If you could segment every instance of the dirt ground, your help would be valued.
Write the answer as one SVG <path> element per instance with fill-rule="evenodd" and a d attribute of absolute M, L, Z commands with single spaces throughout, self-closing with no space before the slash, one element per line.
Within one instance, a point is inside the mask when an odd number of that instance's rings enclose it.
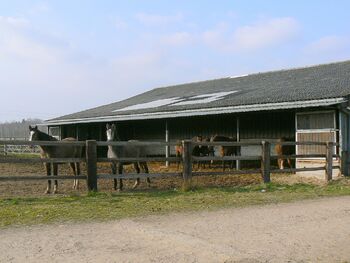
<path fill-rule="evenodd" d="M 198 212 L 145 217 L 133 219 L 127 219 L 105 223 L 67 224 L 35 226 L 15 228 L 0 229 L 0 262 L 149 262 L 164 262 L 168 263 L 177 262 L 350 262 L 350 197 L 336 197 L 282 204 L 243 208 L 227 209 L 210 212 Z"/>
<path fill-rule="evenodd" d="M 225 176 L 221 175 L 213 176 L 199 176 L 193 177 L 193 186 L 201 187 L 202 186 L 210 187 L 227 186 L 243 186 L 251 184 L 258 184 L 262 182 L 261 174 L 248 174 L 246 175 L 231 175 Z M 43 196 L 47 185 L 47 180 L 42 181 L 18 181 L 14 182 L 0 181 L 0 197 L 19 197 L 24 196 L 28 197 L 39 196 Z M 0 176 L 7 176 L 46 175 L 43 164 L 16 164 L 0 163 Z M 160 178 L 152 178 L 151 189 L 169 190 L 175 188 L 179 189 L 182 185 L 182 177 L 164 177 Z M 80 190 L 72 190 L 73 180 L 60 180 L 58 187 L 58 195 L 68 195 L 85 194 L 87 190 L 85 181 L 80 179 Z M 304 178 L 289 174 L 272 175 L 272 181 L 283 183 L 291 183 L 304 182 L 323 185 L 324 181 L 311 178 Z M 177 170 L 177 165 L 173 164 L 168 168 L 164 166 L 164 163 L 149 163 L 150 173 L 165 172 L 181 172 L 181 167 Z M 147 191 L 149 188 L 145 180 L 142 180 L 140 185 L 137 190 L 131 190 L 134 180 L 124 180 L 124 187 L 125 191 Z M 98 191 L 109 192 L 113 191 L 113 180 L 102 179 L 98 181 Z M 112 173 L 108 163 L 98 163 L 98 174 L 104 174 Z M 73 175 L 67 164 L 59 165 L 59 175 Z M 194 167 L 194 171 L 222 171 L 221 165 L 211 169 Z M 132 166 L 125 166 L 126 172 L 134 172 Z M 82 163 L 82 174 L 86 174 L 85 167 Z"/>

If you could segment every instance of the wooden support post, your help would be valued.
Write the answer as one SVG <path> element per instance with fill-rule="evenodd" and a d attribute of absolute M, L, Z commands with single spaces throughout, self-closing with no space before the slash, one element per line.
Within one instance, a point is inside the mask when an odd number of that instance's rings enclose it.
<path fill-rule="evenodd" d="M 333 143 L 331 142 L 327 142 L 326 149 L 326 168 L 325 177 L 326 181 L 328 181 L 332 180 L 333 161 Z"/>
<path fill-rule="evenodd" d="M 91 191 L 97 191 L 97 144 L 95 140 L 87 140 L 86 143 L 86 157 L 87 177 L 87 182 L 88 190 Z"/>
<path fill-rule="evenodd" d="M 188 191 L 191 187 L 192 171 L 192 144 L 191 140 L 184 140 L 186 141 L 182 141 L 183 151 L 182 159 L 183 163 L 183 189 L 184 191 Z"/>
<path fill-rule="evenodd" d="M 239 142 L 240 140 L 240 125 L 239 118 L 237 115 L 236 120 L 236 127 L 237 125 L 236 134 L 236 141 Z M 240 170 L 241 169 L 240 160 L 236 160 L 236 170 Z M 238 149 L 237 153 L 238 153 L 239 157 L 241 154 L 241 150 L 242 146 L 237 147 Z"/>
<path fill-rule="evenodd" d="M 271 154 L 270 147 L 270 143 L 266 141 L 262 141 L 262 154 L 261 167 L 261 171 L 264 182 L 265 183 L 269 183 L 270 181 L 270 164 Z"/>
<path fill-rule="evenodd" d="M 168 142 L 169 142 L 169 132 L 168 121 L 166 121 L 165 124 L 165 141 Z M 166 158 L 170 157 L 170 148 L 168 144 L 165 148 L 165 152 Z M 165 166 L 166 164 L 166 167 L 169 167 L 169 162 L 167 159 Z"/>

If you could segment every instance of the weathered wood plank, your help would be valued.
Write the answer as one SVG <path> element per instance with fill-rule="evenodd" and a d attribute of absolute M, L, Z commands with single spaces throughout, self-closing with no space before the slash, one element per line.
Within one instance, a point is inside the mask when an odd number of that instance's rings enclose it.
<path fill-rule="evenodd" d="M 242 174 L 259 174 L 261 173 L 261 169 L 251 169 L 247 170 L 238 170 L 226 171 L 222 171 L 204 172 L 192 172 L 192 176 L 199 176 L 216 175 L 229 175 L 233 174 L 237 175 Z"/>
<path fill-rule="evenodd" d="M 26 163 L 30 164 L 39 163 L 63 163 L 80 162 L 84 162 L 86 161 L 85 158 L 0 158 L 0 163 Z"/>
<path fill-rule="evenodd" d="M 261 144 L 261 142 L 246 142 L 242 141 L 240 142 L 234 141 L 230 142 L 226 141 L 219 142 L 221 141 L 211 142 L 197 142 L 193 141 L 192 144 L 193 145 L 213 146 L 260 146 Z"/>
<path fill-rule="evenodd" d="M 291 155 L 274 155 L 269 157 L 272 159 L 278 159 L 280 158 L 285 159 L 290 158 L 288 159 L 305 158 L 326 158 L 326 154 L 303 154 L 295 155 L 297 154 L 293 154 Z"/>
<path fill-rule="evenodd" d="M 88 140 L 87 142 L 86 140 L 86 162 L 87 176 L 87 180 L 88 190 L 91 191 L 97 191 L 97 146 L 96 141 L 92 140 Z"/>
<path fill-rule="evenodd" d="M 150 177 L 148 178 L 163 177 L 171 177 L 182 176 L 182 173 L 138 173 L 125 173 L 121 175 L 117 174 L 98 174 L 97 177 L 99 179 L 128 179 L 145 178 Z"/>
<path fill-rule="evenodd" d="M 222 157 L 216 156 L 200 157 L 192 156 L 192 160 L 195 161 L 211 161 L 209 160 L 217 161 L 221 161 L 238 160 L 261 160 L 261 156 L 226 156 Z"/>
<path fill-rule="evenodd" d="M 189 140 L 185 140 L 187 141 L 182 141 L 183 151 L 183 156 L 182 154 L 183 161 L 183 181 L 184 179 L 183 186 L 183 190 L 186 191 L 190 189 L 191 188 L 192 172 L 192 142 Z"/>
<path fill-rule="evenodd" d="M 31 175 L 15 176 L 11 176 L 9 175 L 3 176 L 4 175 L 0 176 L 0 181 L 20 181 L 39 180 L 67 180 L 82 179 L 86 179 L 87 177 L 83 175 L 76 176 L 70 175 L 49 176 L 39 176 Z"/>
<path fill-rule="evenodd" d="M 324 178 L 328 181 L 332 180 L 333 162 L 333 144 L 329 142 L 327 142 L 326 151 L 326 172 L 325 174 L 326 178 Z"/>
<path fill-rule="evenodd" d="M 114 161 L 119 162 L 117 161 L 124 162 L 163 162 L 168 160 L 169 161 L 175 162 L 176 161 L 181 161 L 182 159 L 178 157 L 167 157 L 169 158 L 163 157 L 132 157 L 128 158 L 99 158 L 98 157 L 97 162 L 110 162 Z"/>
<path fill-rule="evenodd" d="M 265 183 L 269 183 L 270 181 L 270 162 L 271 160 L 270 155 L 271 157 L 270 143 L 266 141 L 263 141 L 262 144 L 262 152 L 261 167 L 261 171 L 264 182 Z"/>
<path fill-rule="evenodd" d="M 314 171 L 325 170 L 325 167 L 307 167 L 305 168 L 286 168 L 282 170 L 280 169 L 273 169 L 269 172 L 274 173 L 290 173 L 297 172 L 310 171 Z"/>
<path fill-rule="evenodd" d="M 133 142 L 127 141 L 108 141 L 110 142 L 104 141 L 98 141 L 97 144 L 97 146 L 124 146 L 128 145 L 141 146 L 174 146 L 178 143 L 174 142 L 155 142 L 137 141 L 131 141 Z"/>
<path fill-rule="evenodd" d="M 7 141 L 1 140 L 0 143 L 0 145 L 28 145 L 35 146 L 33 145 L 43 146 L 67 146 L 71 145 L 78 146 L 84 146 L 85 144 L 85 142 L 81 141 L 17 141 L 19 140 Z"/>

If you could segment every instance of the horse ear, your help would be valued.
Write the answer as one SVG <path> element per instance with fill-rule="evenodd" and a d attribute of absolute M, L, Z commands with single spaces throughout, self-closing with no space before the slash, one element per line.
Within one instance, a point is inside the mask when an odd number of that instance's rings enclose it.
<path fill-rule="evenodd" d="M 106 127 L 107 130 L 110 129 L 110 126 L 107 122 Z"/>
<path fill-rule="evenodd" d="M 116 125 L 114 123 L 110 126 L 114 129 L 116 129 Z"/>
<path fill-rule="evenodd" d="M 31 125 L 29 125 L 29 129 L 31 132 L 32 128 Z"/>
<path fill-rule="evenodd" d="M 34 130 L 38 130 L 37 124 L 34 128 Z"/>

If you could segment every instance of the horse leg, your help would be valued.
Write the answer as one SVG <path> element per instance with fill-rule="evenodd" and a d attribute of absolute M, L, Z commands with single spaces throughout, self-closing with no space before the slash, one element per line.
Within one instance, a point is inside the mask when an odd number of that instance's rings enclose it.
<path fill-rule="evenodd" d="M 75 178 L 76 174 L 75 163 L 69 163 L 70 166 L 74 176 Z M 74 177 L 73 183 L 73 187 L 71 188 L 76 189 L 76 180 Z"/>
<path fill-rule="evenodd" d="M 280 158 L 279 161 L 279 167 L 282 171 L 284 168 L 284 159 Z"/>
<path fill-rule="evenodd" d="M 178 159 L 177 164 L 177 171 L 179 168 L 180 162 Z M 179 158 L 180 157 L 177 151 L 176 153 L 176 157 Z"/>
<path fill-rule="evenodd" d="M 58 175 L 58 165 L 59 164 L 55 163 L 53 165 L 53 175 L 56 176 Z M 54 180 L 54 188 L 53 192 L 54 194 L 57 193 L 58 187 L 58 181 L 56 180 Z"/>
<path fill-rule="evenodd" d="M 140 164 L 145 174 L 146 172 L 148 175 L 149 171 L 148 166 L 146 162 L 144 162 L 140 163 Z M 147 180 L 148 187 L 152 186 L 151 185 L 151 181 L 149 177 L 148 176 L 146 180 Z"/>
<path fill-rule="evenodd" d="M 112 174 L 117 174 L 117 167 L 116 162 L 112 161 L 114 162 L 111 162 L 110 167 L 111 165 Z M 117 190 L 117 179 L 114 179 L 114 185 L 113 189 L 116 190 Z"/>
<path fill-rule="evenodd" d="M 118 174 L 121 175 L 122 175 L 123 171 L 123 166 L 119 161 L 118 166 Z M 117 190 L 122 191 L 123 189 L 123 183 L 121 178 L 119 181 L 119 189 Z"/>
<path fill-rule="evenodd" d="M 75 163 L 76 169 L 76 175 L 78 175 L 79 176 L 81 171 L 80 170 L 80 163 L 78 162 Z M 76 189 L 80 188 L 79 187 L 79 179 L 76 179 Z"/>
<path fill-rule="evenodd" d="M 137 173 L 139 174 L 140 172 L 140 168 L 137 162 L 135 162 L 134 165 L 134 167 Z M 138 186 L 140 182 L 140 178 L 137 178 L 132 188 L 133 189 L 134 189 Z"/>
<path fill-rule="evenodd" d="M 287 160 L 290 170 L 292 168 L 291 159 L 288 158 Z"/>
<path fill-rule="evenodd" d="M 51 176 L 51 164 L 49 163 L 45 163 L 46 172 L 47 176 Z M 51 180 L 48 180 L 47 184 L 47 188 L 45 192 L 46 194 L 50 194 L 51 188 Z"/>

